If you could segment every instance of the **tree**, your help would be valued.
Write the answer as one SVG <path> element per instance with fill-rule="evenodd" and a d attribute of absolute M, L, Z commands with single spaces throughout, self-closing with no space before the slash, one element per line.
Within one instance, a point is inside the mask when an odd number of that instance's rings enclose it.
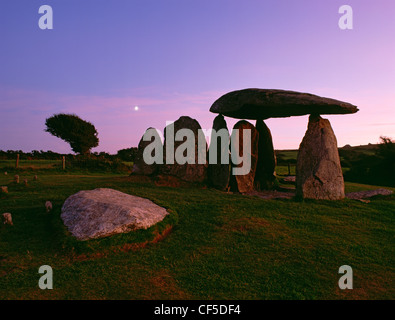
<path fill-rule="evenodd" d="M 80 118 L 74 114 L 56 114 L 51 117 L 46 119 L 46 127 L 45 131 L 69 143 L 73 151 L 80 154 L 88 154 L 93 147 L 97 147 L 99 143 L 98 133 L 94 125 Z"/>
<path fill-rule="evenodd" d="M 123 161 L 134 162 L 136 157 L 137 149 L 136 147 L 132 147 L 130 148 L 118 150 L 117 155 L 117 157 Z"/>
<path fill-rule="evenodd" d="M 395 161 L 395 141 L 392 141 L 392 139 L 388 137 L 381 136 L 380 138 L 381 140 L 381 144 L 380 142 L 377 154 L 383 158 L 388 162 L 390 163 L 394 163 Z"/>
<path fill-rule="evenodd" d="M 378 148 L 377 155 L 383 159 L 382 162 L 383 169 L 385 170 L 385 175 L 394 182 L 392 183 L 395 184 L 395 141 L 388 137 L 382 137 L 384 136 L 380 137 L 381 141 Z"/>
<path fill-rule="evenodd" d="M 361 152 L 355 151 L 356 154 L 348 155 L 348 162 L 350 169 L 344 175 L 345 179 L 349 181 L 375 185 L 395 187 L 395 142 L 390 138 L 384 137 L 380 137 L 381 141 L 377 146 L 374 154 L 366 153 L 366 151 L 370 151 L 372 149 L 365 149 Z"/>

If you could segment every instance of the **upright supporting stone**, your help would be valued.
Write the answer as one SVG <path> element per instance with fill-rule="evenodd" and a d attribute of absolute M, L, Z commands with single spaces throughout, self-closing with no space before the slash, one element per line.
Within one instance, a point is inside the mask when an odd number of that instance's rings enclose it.
<path fill-rule="evenodd" d="M 276 158 L 273 146 L 272 137 L 270 130 L 264 122 L 263 120 L 256 120 L 256 128 L 259 134 L 258 149 L 258 160 L 255 178 L 255 186 L 257 190 L 268 190 L 273 189 L 275 180 L 276 178 L 275 174 L 276 162 Z"/>
<path fill-rule="evenodd" d="M 65 160 L 65 156 L 62 156 L 62 169 L 65 170 L 66 164 L 65 166 L 66 161 Z"/>
<path fill-rule="evenodd" d="M 222 115 L 218 115 L 214 120 L 213 125 L 213 131 L 211 136 L 209 152 L 208 153 L 208 180 L 211 186 L 220 190 L 227 190 L 229 186 L 230 176 L 230 153 L 229 146 L 230 138 L 229 133 L 225 119 Z M 210 156 L 213 160 L 215 154 L 216 164 L 215 164 L 210 161 Z"/>
<path fill-rule="evenodd" d="M 19 166 L 19 162 L 20 156 L 21 155 L 17 154 L 16 163 L 16 168 L 17 170 Z"/>
<path fill-rule="evenodd" d="M 251 167 L 249 173 L 242 175 L 233 175 L 233 169 L 231 175 L 231 187 L 232 191 L 237 191 L 243 193 L 250 192 L 254 190 L 254 183 L 256 170 L 258 159 L 258 146 L 259 134 L 255 127 L 250 123 L 244 120 L 243 120 L 236 123 L 233 130 L 238 129 L 239 131 L 239 136 L 238 147 L 236 150 L 241 158 L 248 156 L 243 154 L 243 150 L 244 138 L 245 130 L 250 130 L 251 134 L 251 142 L 250 140 L 251 149 L 247 151 L 250 153 L 251 161 Z M 243 163 L 236 165 L 232 163 L 232 169 L 235 167 L 242 167 Z M 236 143 L 236 141 L 232 141 L 231 143 Z"/>
<path fill-rule="evenodd" d="M 207 163 L 206 161 L 207 145 L 204 134 L 198 121 L 187 116 L 182 116 L 172 124 L 165 127 L 164 134 L 165 138 L 164 155 L 164 164 L 161 169 L 161 173 L 165 175 L 169 175 L 177 177 L 182 180 L 189 182 L 204 182 L 207 178 Z M 191 135 L 186 137 L 185 135 L 188 131 Z M 190 129 L 186 131 L 180 131 L 183 129 Z M 203 149 L 199 151 L 199 145 Z"/>
<path fill-rule="evenodd" d="M 144 150 L 150 145 L 155 146 L 156 143 L 158 148 L 159 146 L 159 151 L 157 148 L 147 149 L 150 153 L 153 159 L 159 156 L 160 162 L 162 162 L 163 156 L 163 147 L 161 139 L 158 133 L 155 128 L 149 127 L 146 131 L 139 143 L 135 161 L 133 166 L 133 170 L 132 174 L 141 175 L 152 175 L 157 173 L 160 164 L 154 163 L 147 163 L 144 159 Z M 144 142 L 144 137 L 150 137 L 150 139 Z"/>
<path fill-rule="evenodd" d="M 308 129 L 300 146 L 297 159 L 296 174 L 296 195 L 303 198 L 333 200 L 338 200 L 345 198 L 344 189 L 344 181 L 341 168 L 336 138 L 329 121 L 320 117 L 319 115 L 310 115 Z"/>

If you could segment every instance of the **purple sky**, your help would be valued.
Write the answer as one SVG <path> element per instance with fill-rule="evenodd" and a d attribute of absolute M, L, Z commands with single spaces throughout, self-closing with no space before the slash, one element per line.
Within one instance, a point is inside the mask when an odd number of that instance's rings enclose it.
<path fill-rule="evenodd" d="M 0 150 L 50 150 L 67 153 L 72 151 L 68 144 L 44 131 L 46 118 L 58 112 L 74 113 L 94 124 L 99 133 L 100 145 L 92 151 L 116 153 L 119 149 L 136 146 L 147 127 L 164 128 L 166 122 L 187 115 L 198 120 L 203 128 L 210 129 L 215 115 L 209 112 L 210 105 L 222 95 L 230 91 L 248 88 L 264 88 L 283 89 L 307 92 L 352 103 L 361 108 L 357 114 L 341 116 L 323 116 L 330 120 L 340 147 L 346 144 L 357 145 L 378 142 L 380 135 L 395 138 L 395 1 L 391 0 L 319 0 L 138 0 L 2 0 L 0 10 Z M 268 120 L 276 149 L 298 148 L 307 127 L 307 116 Z M 51 5 L 54 13 L 54 30 L 42 30 L 38 28 L 39 7 L 45 4 Z M 339 7 L 345 4 L 351 5 L 354 13 L 354 30 L 342 30 L 338 27 Z M 227 118 L 229 129 L 235 124 L 235 120 Z"/>

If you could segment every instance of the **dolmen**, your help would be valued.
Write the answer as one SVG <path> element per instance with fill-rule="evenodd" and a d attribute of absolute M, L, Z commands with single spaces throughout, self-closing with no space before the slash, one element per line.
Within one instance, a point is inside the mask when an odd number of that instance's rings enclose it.
<path fill-rule="evenodd" d="M 358 112 L 358 108 L 350 103 L 306 93 L 285 90 L 252 88 L 230 92 L 220 97 L 212 105 L 209 111 L 218 114 L 214 120 L 210 144 L 208 148 L 198 120 L 183 116 L 173 123 L 167 125 L 164 131 L 164 144 L 155 128 L 148 128 L 140 142 L 132 174 L 150 175 L 157 177 L 172 177 L 183 181 L 195 183 L 207 183 L 218 190 L 246 193 L 262 190 L 273 190 L 276 186 L 276 161 L 271 132 L 266 123 L 265 119 L 309 115 L 308 128 L 299 148 L 296 170 L 296 195 L 301 198 L 335 200 L 344 198 L 344 183 L 337 146 L 336 137 L 328 120 L 320 116 L 326 114 L 350 114 Z M 231 135 L 228 129 L 225 117 L 240 119 L 234 126 Z M 243 172 L 245 158 L 248 159 L 248 172 Z M 246 120 L 255 120 L 255 126 L 249 122 Z M 182 161 L 174 161 L 175 157 Z M 244 173 L 237 175 L 235 171 Z M 153 140 L 159 143 L 153 144 Z M 244 157 L 246 151 L 248 156 Z"/>
<path fill-rule="evenodd" d="M 299 149 L 297 160 L 296 175 L 296 195 L 301 198 L 335 200 L 344 199 L 344 183 L 337 146 L 336 138 L 330 124 L 329 120 L 321 118 L 321 114 L 350 114 L 358 112 L 358 108 L 352 104 L 311 94 L 292 91 L 272 89 L 257 89 L 253 88 L 230 92 L 217 99 L 210 108 L 211 112 L 224 116 L 243 120 L 235 124 L 234 128 L 248 128 L 252 130 L 252 147 L 252 155 L 257 154 L 256 166 L 251 166 L 251 172 L 245 178 L 237 176 L 231 179 L 232 188 L 242 192 L 250 191 L 254 187 L 258 189 L 271 189 L 275 180 L 275 168 L 276 160 L 270 131 L 264 121 L 269 118 L 273 118 L 310 115 L 308 128 Z M 248 125 L 244 119 L 256 120 L 255 131 L 252 125 Z"/>

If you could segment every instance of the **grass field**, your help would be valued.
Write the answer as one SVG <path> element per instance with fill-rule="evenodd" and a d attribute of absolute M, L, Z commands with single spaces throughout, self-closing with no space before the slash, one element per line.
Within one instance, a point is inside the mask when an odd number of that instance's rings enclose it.
<path fill-rule="evenodd" d="M 333 202 L 323 201 L 265 200 L 255 197 L 224 193 L 211 189 L 159 187 L 145 179 L 118 174 L 95 175 L 69 174 L 56 174 L 51 170 L 41 170 L 37 181 L 31 181 L 35 171 L 20 171 L 20 176 L 29 180 L 29 186 L 13 184 L 11 175 L 0 175 L 0 185 L 8 185 L 9 194 L 0 195 L 0 213 L 12 212 L 14 226 L 0 225 L 0 299 L 395 299 L 394 236 L 395 196 L 376 198 L 369 203 L 347 200 Z M 67 197 L 83 189 L 93 189 L 99 187 L 107 187 L 150 199 L 171 211 L 171 215 L 156 227 L 134 234 L 120 235 L 95 241 L 79 242 L 69 235 L 60 218 L 61 206 Z M 343 265 L 351 265 L 354 273 L 354 290 L 341 291 L 338 286 L 338 268 Z M 50 265 L 54 271 L 54 290 L 40 290 L 38 268 L 42 265 Z M 347 192 L 378 187 L 346 183 Z M 45 200 L 51 200 L 55 206 L 53 212 L 46 214 L 44 206 Z"/>
<path fill-rule="evenodd" d="M 62 164 L 61 160 L 21 160 L 20 159 L 18 168 L 23 170 L 30 169 L 46 169 L 61 168 Z M 16 161 L 14 160 L 0 160 L 0 170 L 9 169 L 13 170 L 15 169 Z"/>

